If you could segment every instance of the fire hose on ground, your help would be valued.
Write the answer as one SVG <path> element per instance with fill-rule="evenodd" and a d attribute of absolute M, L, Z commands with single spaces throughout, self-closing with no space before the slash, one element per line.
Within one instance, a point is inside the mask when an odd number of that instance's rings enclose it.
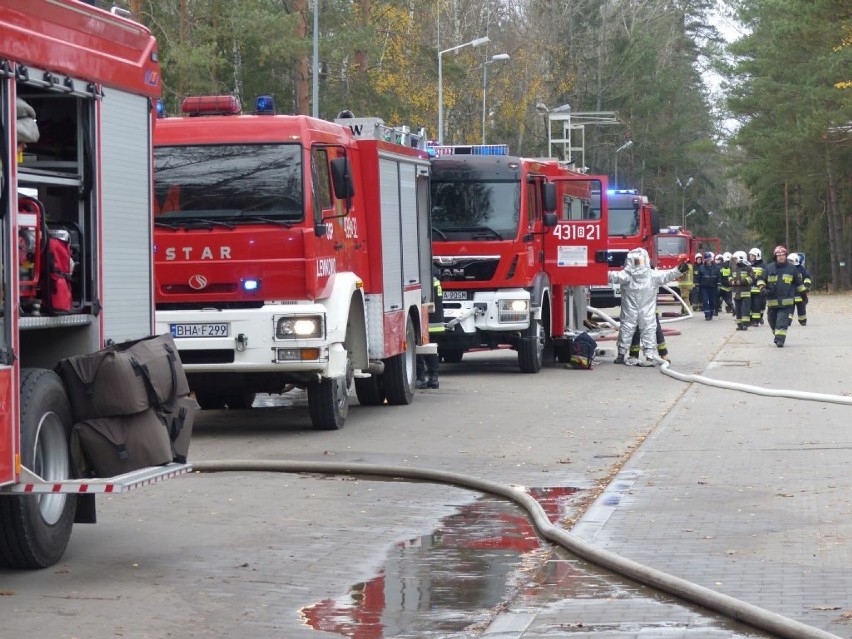
<path fill-rule="evenodd" d="M 420 481 L 451 485 L 497 496 L 511 501 L 524 509 L 542 537 L 582 559 L 648 586 L 734 620 L 785 639 L 842 639 L 836 635 L 691 582 L 594 546 L 568 531 L 553 524 L 540 504 L 521 487 L 496 482 L 459 473 L 417 467 L 378 465 L 359 463 L 314 462 L 278 460 L 218 460 L 193 463 L 193 470 L 204 473 L 245 471 L 345 475 L 366 478 L 388 478 L 404 481 Z M 766 396 L 852 405 L 852 397 L 788 390 L 770 389 L 744 384 L 714 380 L 705 376 L 684 374 L 671 370 L 669 362 L 655 356 L 663 374 L 679 380 Z M 618 323 L 596 309 L 590 309 L 616 328 Z M 688 313 L 681 318 L 691 317 L 691 309 L 675 294 Z"/>

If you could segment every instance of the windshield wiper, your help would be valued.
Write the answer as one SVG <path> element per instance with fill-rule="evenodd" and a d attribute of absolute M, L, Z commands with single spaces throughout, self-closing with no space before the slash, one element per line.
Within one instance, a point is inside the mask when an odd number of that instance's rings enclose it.
<path fill-rule="evenodd" d="M 188 229 L 194 227 L 201 227 L 205 226 L 211 228 L 215 226 L 222 226 L 232 230 L 236 227 L 233 224 L 219 220 L 203 218 L 193 218 L 181 221 L 183 226 Z"/>
<path fill-rule="evenodd" d="M 293 226 L 294 222 L 286 222 L 288 221 L 274 219 L 256 215 L 244 215 L 239 219 L 246 220 L 252 220 L 259 221 L 272 224 L 280 225 L 289 228 Z"/>
<path fill-rule="evenodd" d="M 179 226 L 174 224 L 165 222 L 157 221 L 155 219 L 154 225 L 158 227 L 162 227 L 167 228 L 172 230 L 176 230 L 180 227 Z"/>
<path fill-rule="evenodd" d="M 500 240 L 503 239 L 502 235 L 497 231 L 487 226 L 477 226 L 475 227 L 457 227 L 446 229 L 446 232 L 467 232 L 472 234 L 472 237 L 478 237 L 488 236 L 495 237 Z"/>

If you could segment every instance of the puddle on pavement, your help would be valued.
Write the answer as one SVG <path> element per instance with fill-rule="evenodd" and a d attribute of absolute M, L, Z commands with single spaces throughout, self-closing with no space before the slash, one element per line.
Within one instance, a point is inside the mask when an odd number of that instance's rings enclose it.
<path fill-rule="evenodd" d="M 307 627 L 356 639 L 384 639 L 408 637 L 446 639 L 478 636 L 499 610 L 530 611 L 569 600 L 602 601 L 646 599 L 649 606 L 667 606 L 682 612 L 669 615 L 672 620 L 657 626 L 660 631 L 683 629 L 682 622 L 676 621 L 689 607 L 653 591 L 618 578 L 540 540 L 523 511 L 513 504 L 487 495 L 443 519 L 435 532 L 398 543 L 392 550 L 379 574 L 369 581 L 355 584 L 347 595 L 337 600 L 323 600 L 300 611 Z M 577 488 L 544 488 L 529 490 L 554 522 L 570 513 L 570 500 Z M 692 613 L 691 627 L 724 632 L 727 639 L 765 636 L 724 621 Z M 616 624 L 605 628 L 627 630 L 626 625 Z M 577 618 L 569 612 L 565 618 Z"/>
<path fill-rule="evenodd" d="M 309 627 L 357 639 L 381 639 L 389 637 L 448 637 L 490 617 L 489 611 L 507 598 L 507 584 L 522 566 L 526 557 L 543 547 L 531 523 L 514 504 L 491 497 L 485 497 L 460 508 L 459 512 L 443 519 L 439 528 L 430 534 L 413 538 L 397 544 L 392 550 L 381 573 L 368 582 L 356 584 L 342 600 L 325 600 L 302 610 L 302 616 Z M 577 491 L 573 487 L 530 490 L 554 522 L 568 513 L 568 500 Z"/>

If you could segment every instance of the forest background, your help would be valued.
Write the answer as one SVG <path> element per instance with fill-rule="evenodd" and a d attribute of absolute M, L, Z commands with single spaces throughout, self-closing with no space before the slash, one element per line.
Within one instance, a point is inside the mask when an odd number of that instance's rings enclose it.
<path fill-rule="evenodd" d="M 583 171 L 611 176 L 611 186 L 639 189 L 660 209 L 664 225 L 685 225 L 699 235 L 721 237 L 723 251 L 759 249 L 769 258 L 777 243 L 804 254 L 816 287 L 849 290 L 852 261 L 852 4 L 847 0 L 126 0 L 114 3 L 127 9 L 158 37 L 166 113 L 178 115 L 180 100 L 189 95 L 235 93 L 249 112 L 257 95 L 273 95 L 279 113 L 312 114 L 314 11 L 317 19 L 318 116 L 329 120 L 348 108 L 358 117 L 379 116 L 388 124 L 424 128 L 428 137 L 437 140 L 439 57 L 445 144 L 507 144 L 514 155 L 561 156 L 566 148 L 548 144 L 548 112 L 571 112 L 574 124 L 581 123 Z M 487 35 L 489 43 L 474 48 L 470 43 Z"/>

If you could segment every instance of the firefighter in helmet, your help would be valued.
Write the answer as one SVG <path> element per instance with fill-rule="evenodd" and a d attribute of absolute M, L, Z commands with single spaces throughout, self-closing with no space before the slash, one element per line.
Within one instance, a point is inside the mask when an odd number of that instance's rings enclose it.
<path fill-rule="evenodd" d="M 420 389 L 439 389 L 438 375 L 439 365 L 439 355 L 435 354 L 416 356 L 416 377 L 415 388 Z M 433 265 L 432 274 L 433 300 L 433 309 L 429 313 L 429 329 L 430 336 L 445 331 L 445 321 L 443 307 L 443 292 L 437 268 Z"/>
<path fill-rule="evenodd" d="M 752 289 L 751 304 L 751 326 L 763 325 L 764 321 L 763 317 L 766 306 L 766 290 L 755 285 Z M 756 282 L 763 277 L 766 266 L 762 259 L 762 254 L 761 249 L 754 247 L 748 253 L 748 260 L 754 272 Z"/>
<path fill-rule="evenodd" d="M 806 290 L 795 298 L 795 303 L 796 313 L 799 325 L 804 326 L 807 324 L 807 313 L 808 297 L 812 283 L 811 277 L 804 265 L 801 254 L 795 253 L 790 253 L 788 257 L 788 261 L 795 266 L 802 276 Z"/>
<path fill-rule="evenodd" d="M 732 253 L 725 252 L 717 256 L 717 263 L 720 263 L 721 274 L 722 278 L 717 301 L 717 314 L 721 311 L 723 302 L 725 306 L 725 312 L 730 313 L 734 313 L 732 297 L 732 290 L 729 281 L 732 264 Z"/>
<path fill-rule="evenodd" d="M 751 291 L 755 281 L 754 271 L 748 263 L 746 253 L 742 251 L 737 251 L 733 253 L 728 281 L 730 286 L 737 329 L 743 331 L 747 330 L 751 321 Z"/>
<path fill-rule="evenodd" d="M 784 346 L 788 328 L 792 320 L 795 302 L 795 298 L 806 290 L 802 276 L 794 265 L 787 261 L 787 249 L 782 245 L 778 245 L 773 252 L 774 261 L 765 268 L 762 278 L 758 280 L 758 286 L 766 292 L 767 312 L 767 319 L 774 334 L 774 343 L 779 348 Z"/>

